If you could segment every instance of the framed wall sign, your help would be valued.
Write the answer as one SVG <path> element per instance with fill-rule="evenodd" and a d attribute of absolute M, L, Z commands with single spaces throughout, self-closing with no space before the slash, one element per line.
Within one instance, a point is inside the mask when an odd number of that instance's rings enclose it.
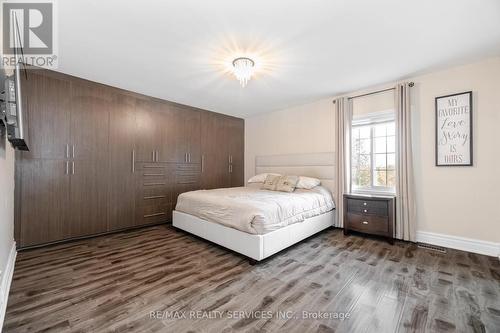
<path fill-rule="evenodd" d="M 436 121 L 436 166 L 473 166 L 472 125 L 473 118 L 472 101 L 472 91 L 445 96 L 435 97 Z"/>

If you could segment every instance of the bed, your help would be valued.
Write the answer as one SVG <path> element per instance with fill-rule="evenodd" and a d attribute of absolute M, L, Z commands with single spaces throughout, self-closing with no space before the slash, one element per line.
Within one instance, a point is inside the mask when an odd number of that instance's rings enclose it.
<path fill-rule="evenodd" d="M 335 224 L 335 201 L 332 194 L 334 169 L 334 153 L 319 153 L 317 154 L 304 154 L 261 156 L 256 157 L 256 174 L 265 173 L 274 173 L 300 175 L 319 178 L 322 185 L 311 189 L 297 189 L 291 193 L 264 190 L 260 190 L 260 184 L 250 184 L 244 187 L 186 192 L 179 196 L 177 206 L 173 213 L 173 226 L 237 252 L 258 262 L 278 252 Z"/>

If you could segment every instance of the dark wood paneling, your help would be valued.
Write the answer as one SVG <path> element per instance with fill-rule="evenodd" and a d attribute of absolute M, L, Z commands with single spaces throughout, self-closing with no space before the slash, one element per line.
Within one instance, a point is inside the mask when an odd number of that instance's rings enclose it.
<path fill-rule="evenodd" d="M 20 238 L 19 242 L 21 246 L 27 246 L 60 240 L 69 237 L 68 220 L 71 212 L 69 208 L 69 175 L 66 174 L 67 168 L 67 161 L 63 160 L 29 159 L 25 159 L 17 161 L 20 174 L 18 175 L 23 180 L 20 186 L 21 197 L 22 199 L 20 209 L 20 224 L 19 228 Z"/>
<path fill-rule="evenodd" d="M 244 186 L 244 122 L 242 119 L 232 118 L 227 118 L 226 123 L 228 135 L 227 140 L 232 163 L 231 170 L 231 186 L 233 187 Z"/>
<path fill-rule="evenodd" d="M 229 137 L 226 128 L 225 116 L 220 115 L 213 113 L 206 112 L 201 114 L 201 148 L 203 159 L 203 166 L 201 182 L 201 187 L 205 189 L 223 188 L 232 186 L 229 171 L 228 148 Z"/>
<path fill-rule="evenodd" d="M 71 162 L 70 194 L 69 217 L 70 237 L 76 237 L 101 233 L 107 231 L 107 210 L 108 188 L 107 161 L 101 162 L 94 160 L 77 160 Z"/>
<path fill-rule="evenodd" d="M 71 158 L 77 160 L 95 160 L 103 162 L 108 160 L 109 116 L 116 100 L 113 94 L 102 86 L 72 83 L 72 95 L 71 97 L 72 103 L 70 127 L 70 143 L 72 146 Z"/>
<path fill-rule="evenodd" d="M 137 124 L 136 131 L 136 141 L 135 145 L 137 161 L 148 162 L 154 162 L 154 152 L 159 149 L 159 147 L 161 140 L 161 128 L 162 118 L 155 110 L 155 102 L 148 100 L 137 100 L 136 105 L 136 120 Z"/>
<path fill-rule="evenodd" d="M 25 95 L 27 99 L 29 125 L 30 151 L 22 153 L 23 157 L 30 158 L 62 159 L 66 158 L 67 149 L 66 144 L 70 141 L 69 138 L 70 133 L 69 128 L 71 104 L 71 85 L 69 81 L 46 76 L 30 72 L 29 79 L 24 81 Z"/>
<path fill-rule="evenodd" d="M 135 199 L 136 183 L 134 166 L 136 119 L 135 106 L 136 100 L 129 96 L 115 93 L 113 107 L 110 113 L 109 136 L 109 176 L 108 181 L 109 185 L 108 208 L 108 230 L 117 230 L 135 225 Z"/>
<path fill-rule="evenodd" d="M 201 114 L 198 110 L 185 109 L 181 111 L 184 113 L 184 138 L 188 143 L 188 150 L 189 156 L 188 163 L 200 164 L 201 160 Z"/>
<path fill-rule="evenodd" d="M 20 246 L 37 245 L 68 238 L 86 236 L 151 223 L 171 221 L 171 212 L 180 193 L 200 189 L 202 185 L 207 188 L 238 186 L 243 176 L 243 120 L 141 95 L 47 70 L 30 71 L 28 81 L 24 82 L 30 128 L 31 152 L 17 153 L 16 184 L 15 236 Z M 137 186 L 137 172 L 133 174 L 132 165 L 140 166 L 142 161 L 165 169 L 168 174 L 167 181 L 161 191 L 167 198 L 144 202 L 145 190 Z M 42 197 L 47 188 L 55 192 L 43 197 L 44 206 L 32 203 L 33 197 Z M 203 179 L 201 175 L 201 155 L 205 155 Z M 232 173 L 229 172 L 229 156 L 233 157 Z M 165 211 L 165 217 L 156 214 L 154 210 Z M 28 170 L 24 170 L 23 162 L 30 164 Z M 34 222 L 39 213 L 42 219 Z M 131 159 L 135 151 L 135 165 Z M 69 175 L 64 174 L 67 164 Z"/>

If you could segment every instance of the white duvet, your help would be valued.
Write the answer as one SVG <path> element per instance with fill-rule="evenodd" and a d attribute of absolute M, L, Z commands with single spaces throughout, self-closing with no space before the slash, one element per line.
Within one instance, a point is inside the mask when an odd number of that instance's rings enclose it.
<path fill-rule="evenodd" d="M 201 190 L 183 193 L 178 198 L 176 210 L 213 222 L 245 232 L 253 234 L 263 234 L 273 231 L 291 224 L 301 222 L 308 218 L 325 213 L 335 208 L 331 193 L 326 188 L 319 186 L 311 190 L 297 189 L 291 193 L 262 190 L 255 186 L 206 190 Z"/>

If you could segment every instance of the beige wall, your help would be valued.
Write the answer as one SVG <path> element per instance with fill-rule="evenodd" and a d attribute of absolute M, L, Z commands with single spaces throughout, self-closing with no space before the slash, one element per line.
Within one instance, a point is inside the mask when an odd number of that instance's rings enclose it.
<path fill-rule="evenodd" d="M 414 162 L 418 213 L 418 223 L 417 230 L 495 242 L 500 242 L 500 219 L 497 213 L 500 203 L 500 57 L 411 78 L 416 83 L 412 93 L 413 111 Z M 309 104 L 247 118 L 245 134 L 245 174 L 247 179 L 254 174 L 254 160 L 256 155 L 334 151 L 334 122 L 332 97 Z M 434 97 L 469 90 L 473 90 L 474 108 L 474 167 L 435 167 L 434 154 Z"/>
<path fill-rule="evenodd" d="M 0 271 L 4 273 L 9 255 L 13 244 L 14 233 L 13 229 L 14 225 L 14 151 L 10 145 L 6 140 L 5 136 L 0 137 Z"/>

